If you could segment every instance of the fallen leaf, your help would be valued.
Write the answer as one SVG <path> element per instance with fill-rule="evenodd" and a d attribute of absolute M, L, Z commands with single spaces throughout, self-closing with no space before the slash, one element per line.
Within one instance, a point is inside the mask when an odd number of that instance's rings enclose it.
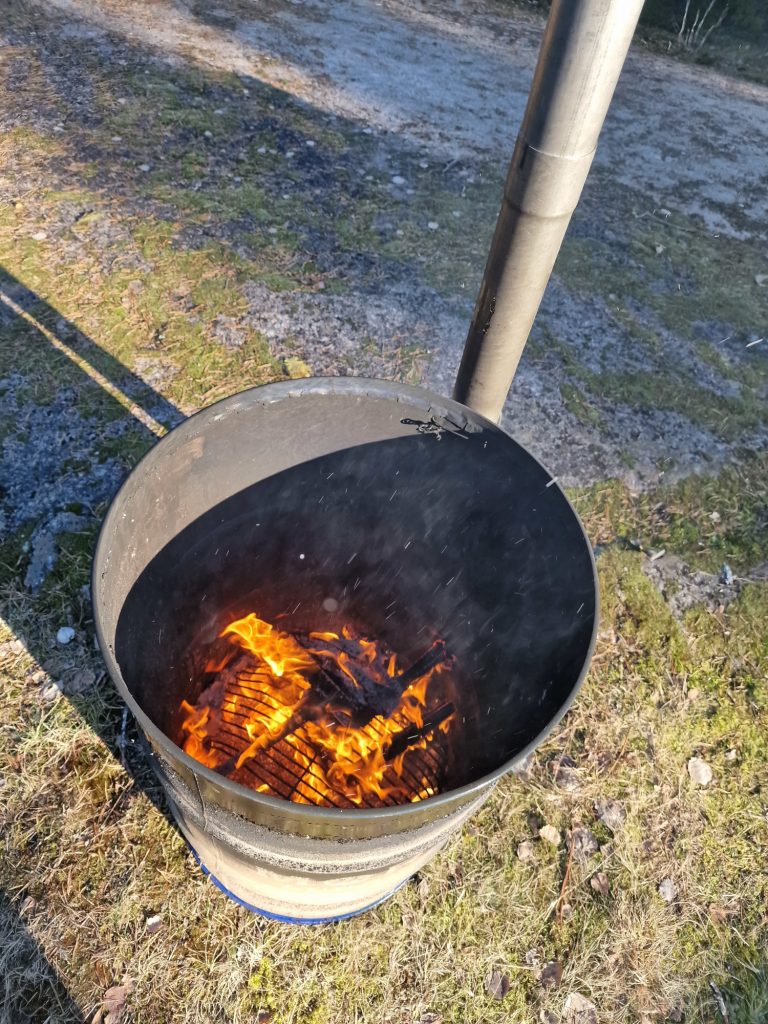
<path fill-rule="evenodd" d="M 561 963 L 557 961 L 550 961 L 544 965 L 539 975 L 539 983 L 546 988 L 555 988 L 559 986 L 563 975 L 563 967 Z"/>
<path fill-rule="evenodd" d="M 422 878 L 418 884 L 417 891 L 419 898 L 422 904 L 427 902 L 429 895 L 430 888 L 428 880 L 426 878 Z"/>
<path fill-rule="evenodd" d="M 533 843 L 529 840 L 524 840 L 517 846 L 517 856 L 521 862 L 525 863 L 533 861 L 535 858 L 535 849 Z"/>
<path fill-rule="evenodd" d="M 550 825 L 546 825 L 539 829 L 539 836 L 547 842 L 557 847 L 561 841 L 561 834 L 556 828 Z"/>
<path fill-rule="evenodd" d="M 134 983 L 132 979 L 124 977 L 121 984 L 109 988 L 104 994 L 101 1006 L 93 1020 L 93 1024 L 119 1024 L 123 1019 L 126 1008 L 126 1000 L 134 990 Z"/>
<path fill-rule="evenodd" d="M 603 798 L 596 801 L 594 805 L 595 811 L 600 821 L 614 834 L 621 828 L 624 823 L 626 817 L 626 813 L 623 806 L 619 801 L 609 798 Z"/>
<path fill-rule="evenodd" d="M 692 781 L 697 785 L 704 787 L 708 786 L 714 776 L 711 767 L 704 761 L 698 757 L 694 757 L 689 760 L 687 765 L 688 773 Z"/>
<path fill-rule="evenodd" d="M 418 1024 L 443 1024 L 443 1018 L 440 1014 L 428 1011 L 421 1015 L 417 1023 Z"/>
<path fill-rule="evenodd" d="M 674 881 L 670 878 L 666 878 L 658 885 L 658 890 L 661 897 L 664 901 L 670 903 L 675 899 L 677 892 Z"/>
<path fill-rule="evenodd" d="M 485 979 L 485 988 L 488 994 L 494 998 L 500 1000 L 504 998 L 508 992 L 510 987 L 509 979 L 506 974 L 503 974 L 496 969 L 487 975 Z"/>
<path fill-rule="evenodd" d="M 708 909 L 710 918 L 714 924 L 718 925 L 725 924 L 727 921 L 728 914 L 724 907 L 713 903 L 709 905 Z"/>
<path fill-rule="evenodd" d="M 309 364 L 297 357 L 289 356 L 284 359 L 286 371 L 292 379 L 311 377 L 313 372 Z"/>
<path fill-rule="evenodd" d="M 573 859 L 578 863 L 585 863 L 592 856 L 599 851 L 599 844 L 593 833 L 588 829 L 584 827 L 577 827 L 572 830 L 570 837 L 571 851 Z"/>
<path fill-rule="evenodd" d="M 565 791 L 572 792 L 581 788 L 581 782 L 576 769 L 576 762 L 565 754 L 549 763 L 550 767 L 553 772 L 555 785 Z"/>
<path fill-rule="evenodd" d="M 24 643 L 19 639 L 5 642 L 0 645 L 0 659 L 23 654 L 25 651 Z"/>
<path fill-rule="evenodd" d="M 95 681 L 95 673 L 89 669 L 81 669 L 74 674 L 69 680 L 65 681 L 64 688 L 64 692 L 70 695 L 74 695 L 82 693 L 86 691 L 92 686 Z"/>
<path fill-rule="evenodd" d="M 563 1024 L 597 1024 L 597 1011 L 594 1004 L 577 992 L 569 994 L 566 1000 L 563 1009 Z"/>
<path fill-rule="evenodd" d="M 601 895 L 608 895 L 610 888 L 608 877 L 604 872 L 597 872 L 590 880 L 590 884 L 593 890 Z"/>

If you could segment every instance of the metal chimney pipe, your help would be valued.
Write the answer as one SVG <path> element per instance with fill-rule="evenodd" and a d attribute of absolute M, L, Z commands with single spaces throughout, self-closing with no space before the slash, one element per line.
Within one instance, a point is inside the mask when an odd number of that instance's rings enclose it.
<path fill-rule="evenodd" d="M 598 139 L 644 0 L 553 0 L 523 121 L 509 169 L 500 212 L 456 382 L 454 398 L 494 421 L 498 421 L 570 219 L 576 206 L 593 159 Z"/>

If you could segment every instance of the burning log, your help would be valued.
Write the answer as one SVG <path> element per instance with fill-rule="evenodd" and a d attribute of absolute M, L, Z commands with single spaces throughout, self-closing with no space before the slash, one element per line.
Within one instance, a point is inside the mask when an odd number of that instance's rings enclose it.
<path fill-rule="evenodd" d="M 444 642 L 438 640 L 407 669 L 398 673 L 395 656 L 345 626 L 341 633 L 312 633 L 301 637 L 283 633 L 252 615 L 230 624 L 221 635 L 235 637 L 242 653 L 207 664 L 206 680 L 214 678 L 193 706 L 183 701 L 182 736 L 185 751 L 222 774 L 241 780 L 240 772 L 247 763 L 257 775 L 260 763 L 274 765 L 273 750 L 297 761 L 297 768 L 313 775 L 311 788 L 336 792 L 353 803 L 364 803 L 369 792 L 377 799 L 402 790 L 402 799 L 418 799 L 418 785 L 402 783 L 403 758 L 411 748 L 423 748 L 438 727 L 445 731 L 455 708 L 449 702 L 431 710 L 426 709 L 426 690 L 432 676 L 450 663 Z M 305 797 L 294 784 L 296 799 Z M 258 787 L 270 792 L 269 782 Z M 313 755 L 301 753 L 307 746 Z"/>
<path fill-rule="evenodd" d="M 393 761 L 410 747 L 421 739 L 426 738 L 453 715 L 455 709 L 452 703 L 448 702 L 425 715 L 421 726 L 411 725 L 395 735 L 384 752 L 385 758 L 389 761 Z"/>

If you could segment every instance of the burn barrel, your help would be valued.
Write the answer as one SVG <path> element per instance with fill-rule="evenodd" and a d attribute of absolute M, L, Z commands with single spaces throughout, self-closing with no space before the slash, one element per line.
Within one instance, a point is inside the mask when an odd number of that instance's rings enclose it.
<path fill-rule="evenodd" d="M 280 382 L 239 393 L 193 416 L 160 441 L 131 473 L 110 507 L 99 538 L 93 570 L 94 611 L 99 642 L 111 676 L 148 741 L 154 765 L 180 828 L 207 874 L 235 899 L 270 916 L 306 922 L 347 917 L 379 902 L 428 861 L 489 794 L 500 775 L 516 766 L 549 732 L 568 708 L 588 667 L 596 631 L 597 595 L 593 557 L 579 520 L 557 484 L 537 461 L 501 429 L 469 409 L 423 389 L 357 377 Z M 252 610 L 286 630 L 333 629 L 350 618 L 408 660 L 439 636 L 452 652 L 453 699 L 459 716 L 438 794 L 397 806 L 343 807 L 293 803 L 243 786 L 188 756 L 177 744 L 181 700 L 195 700 L 202 686 L 195 653 L 214 641 L 226 623 Z"/>

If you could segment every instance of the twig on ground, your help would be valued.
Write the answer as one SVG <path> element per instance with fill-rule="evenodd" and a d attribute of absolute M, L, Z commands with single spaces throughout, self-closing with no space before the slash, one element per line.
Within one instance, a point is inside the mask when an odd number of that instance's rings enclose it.
<path fill-rule="evenodd" d="M 573 850 L 574 846 L 573 837 L 569 842 L 567 860 L 561 890 L 555 906 L 555 916 L 559 923 L 562 919 L 562 910 L 564 903 L 564 899 L 570 875 L 573 857 Z"/>
<path fill-rule="evenodd" d="M 713 995 L 716 1004 L 725 1024 L 730 1024 L 730 1019 L 728 1009 L 722 994 L 720 990 L 714 981 L 710 980 L 709 985 Z"/>
<path fill-rule="evenodd" d="M 127 769 L 126 757 L 127 733 L 129 710 L 126 706 L 123 711 L 120 731 L 117 742 L 120 756 L 120 761 L 123 767 Z"/>

